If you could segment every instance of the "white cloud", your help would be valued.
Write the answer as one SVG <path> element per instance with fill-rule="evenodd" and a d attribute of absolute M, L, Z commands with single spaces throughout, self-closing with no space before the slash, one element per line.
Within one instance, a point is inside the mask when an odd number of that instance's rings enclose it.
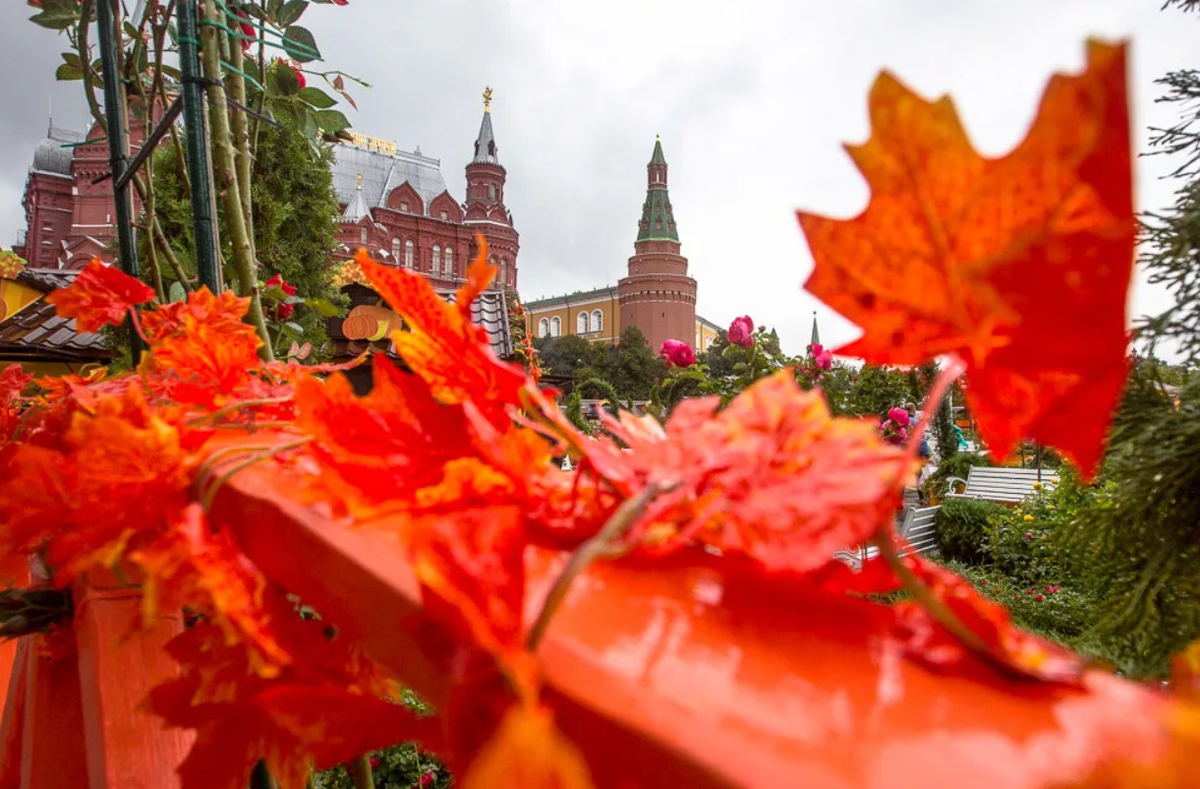
<path fill-rule="evenodd" d="M 835 344 L 857 332 L 799 289 L 812 264 L 793 215 L 796 208 L 849 217 L 864 208 L 869 193 L 840 146 L 867 138 L 866 93 L 877 72 L 886 67 L 923 95 L 952 94 L 974 143 L 986 154 L 1001 155 L 1021 139 L 1049 73 L 1081 67 L 1085 37 L 1132 38 L 1135 127 L 1139 150 L 1146 150 L 1147 126 L 1169 123 L 1176 108 L 1153 103 L 1160 91 L 1152 82 L 1168 70 L 1194 66 L 1197 19 L 1146 0 L 1012 0 L 1005 4 L 933 0 L 843 0 L 839 3 L 693 0 L 610 0 L 602 4 L 536 0 L 482 3 L 465 0 L 355 0 L 348 7 L 314 6 L 305 20 L 315 31 L 329 65 L 365 77 L 374 88 L 354 92 L 362 111 L 351 116 L 360 129 L 439 158 L 451 191 L 463 194 L 463 170 L 480 120 L 479 91 L 488 83 L 497 90 L 493 111 L 500 156 L 509 173 L 508 199 L 521 235 L 520 283 L 525 298 L 605 285 L 621 277 L 632 248 L 654 135 L 661 132 L 671 171 L 671 192 L 683 244 L 700 287 L 699 310 L 720 324 L 743 312 L 778 328 L 786 347 L 798 351 L 807 340 L 813 308 L 820 311 L 823 337 Z M 9 236 L 24 222 L 17 202 L 31 150 L 44 131 L 43 107 L 58 57 L 51 33 L 21 25 L 26 9 L 7 2 L 0 11 L 0 35 L 12 61 L 24 63 L 25 82 L 5 84 L 5 106 L 24 109 L 1 118 L 0 229 Z M 1146 158 L 1138 162 L 1138 204 L 1145 209 L 1169 204 L 1173 185 L 1160 179 L 1169 163 Z M 1139 283 L 1134 311 L 1159 309 L 1165 296 Z M 60 107 L 78 85 L 56 90 Z M 64 118 L 85 116 L 78 98 Z"/>

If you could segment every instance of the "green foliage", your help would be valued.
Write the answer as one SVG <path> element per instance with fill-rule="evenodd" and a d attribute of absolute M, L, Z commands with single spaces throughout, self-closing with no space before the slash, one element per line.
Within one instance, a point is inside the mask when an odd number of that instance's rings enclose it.
<path fill-rule="evenodd" d="M 933 421 L 930 427 L 937 444 L 940 464 L 945 464 L 951 461 L 959 452 L 959 445 L 958 432 L 956 432 L 949 398 L 943 398 L 933 417 Z"/>
<path fill-rule="evenodd" d="M 854 377 L 846 408 L 847 413 L 858 415 L 882 417 L 893 407 L 902 406 L 911 399 L 910 381 L 907 372 L 899 369 L 867 365 L 863 365 Z"/>
<path fill-rule="evenodd" d="M 610 413 L 615 413 L 617 409 L 621 407 L 622 402 L 616 390 L 608 381 L 598 378 L 589 378 L 578 383 L 573 391 L 582 397 L 586 394 L 597 394 L 602 399 L 608 401 Z"/>
<path fill-rule="evenodd" d="M 989 456 L 981 453 L 975 453 L 959 452 L 940 463 L 936 471 L 927 478 L 923 486 L 926 496 L 943 497 L 948 491 L 947 480 L 952 477 L 967 479 L 971 468 L 977 466 L 989 466 L 994 465 Z"/>
<path fill-rule="evenodd" d="M 451 777 L 442 764 L 428 754 L 421 752 L 413 743 L 403 743 L 371 754 L 378 762 L 372 771 L 376 789 L 411 789 L 416 786 L 425 789 L 446 789 L 452 785 Z M 355 789 L 354 784 L 345 766 L 338 767 L 318 773 L 314 777 L 314 789 Z M 425 774 L 430 776 L 423 784 L 422 779 Z"/>
<path fill-rule="evenodd" d="M 1169 656 L 1200 636 L 1200 381 L 1190 383 L 1178 391 L 1178 404 L 1152 381 L 1136 378 L 1130 384 L 1112 431 L 1111 448 L 1104 469 L 1110 482 L 1103 494 L 1061 533 L 1060 544 L 1071 553 L 1080 572 L 1094 578 L 1103 591 L 1100 616 L 1093 633 L 1116 657 L 1116 662 L 1134 673 L 1165 674 Z"/>
<path fill-rule="evenodd" d="M 585 434 L 591 432 L 591 426 L 589 425 L 582 412 L 581 396 L 578 388 L 566 397 L 564 405 L 564 413 L 568 420 L 578 429 Z"/>
<path fill-rule="evenodd" d="M 1086 636 L 1087 626 L 1094 614 L 1096 600 L 1087 590 L 1066 585 L 1050 584 L 1033 585 L 1023 578 L 1010 575 L 993 566 L 967 564 L 949 559 L 943 564 L 967 580 L 985 597 L 1008 608 L 1016 625 L 1058 643 L 1096 657 L 1106 657 Z"/>
<path fill-rule="evenodd" d="M 543 368 L 548 375 L 560 376 L 577 382 L 595 379 L 607 382 L 617 392 L 620 401 L 635 400 L 648 400 L 652 389 L 666 372 L 665 364 L 649 347 L 643 334 L 635 327 L 629 327 L 622 334 L 616 347 L 591 342 L 575 335 L 536 338 L 533 343 L 540 355 Z"/>
<path fill-rule="evenodd" d="M 60 31 L 65 30 L 78 23 L 80 16 L 80 5 L 79 0 L 41 0 L 39 13 L 29 18 L 32 22 L 46 28 Z"/>
<path fill-rule="evenodd" d="M 666 369 L 665 364 L 655 351 L 650 348 L 645 337 L 637 327 L 631 326 L 623 331 L 617 347 L 617 374 L 615 379 L 608 379 L 623 397 L 638 400 L 649 399 L 651 388 L 665 375 Z"/>
<path fill-rule="evenodd" d="M 1003 517 L 1005 507 L 989 502 L 966 499 L 953 499 L 944 503 L 938 514 L 936 529 L 939 549 L 944 556 L 971 564 L 980 563 L 987 558 L 985 545 L 988 535 L 989 518 Z"/>
<path fill-rule="evenodd" d="M 588 365 L 595 354 L 591 342 L 581 337 L 573 335 L 535 339 L 535 346 L 539 351 L 544 371 L 550 375 L 574 379 L 578 371 Z"/>
<path fill-rule="evenodd" d="M 332 186 L 331 168 L 332 152 L 322 145 L 315 156 L 302 134 L 291 128 L 280 129 L 262 126 L 252 188 L 257 257 L 262 264 L 261 279 L 278 274 L 297 288 L 296 312 L 286 322 L 296 324 L 300 332 L 278 325 L 276 351 L 282 355 L 293 340 L 309 341 L 314 347 L 313 360 L 327 357 L 329 349 L 323 322 L 331 307 L 345 304 L 345 299 L 334 284 L 331 258 L 336 242 L 338 202 Z M 159 220 L 177 255 L 187 265 L 191 265 L 192 234 L 190 196 L 179 176 L 180 166 L 173 147 L 166 147 L 156 155 L 155 182 Z M 233 255 L 228 245 L 222 252 L 228 261 Z M 223 208 L 218 209 L 218 224 L 223 227 Z M 171 273 L 164 270 L 164 279 L 171 284 Z"/>

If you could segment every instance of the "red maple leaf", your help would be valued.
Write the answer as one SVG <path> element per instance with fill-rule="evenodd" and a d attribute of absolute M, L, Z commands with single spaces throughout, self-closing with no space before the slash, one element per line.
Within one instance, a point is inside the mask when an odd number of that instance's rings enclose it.
<path fill-rule="evenodd" d="M 249 299 L 238 297 L 229 290 L 215 296 L 205 287 L 189 294 L 187 300 L 162 306 L 141 315 L 142 326 L 150 342 L 153 364 L 161 383 L 157 392 L 183 403 L 210 406 L 229 398 L 252 381 L 251 372 L 258 367 L 258 350 L 262 343 L 254 328 L 242 321 L 249 307 Z"/>
<path fill-rule="evenodd" d="M 70 413 L 69 421 L 57 427 L 66 434 L 51 433 L 54 439 L 19 444 L 13 458 L 12 475 L 0 488 L 0 542 L 17 551 L 44 550 L 56 584 L 62 586 L 92 565 L 108 566 L 120 556 L 130 541 L 141 534 L 160 529 L 186 506 L 191 477 L 197 461 L 184 428 L 170 422 L 148 405 L 136 378 L 120 396 L 104 395 L 96 398 L 93 413 L 78 409 Z"/>
<path fill-rule="evenodd" d="M 1078 683 L 1083 674 L 1082 660 L 1077 654 L 1017 628 L 1005 608 L 983 597 L 966 581 L 954 573 L 919 556 L 907 557 L 906 564 L 940 607 L 948 611 L 969 634 L 973 645 L 963 640 L 962 633 L 953 633 L 931 616 L 928 606 L 911 601 L 898 602 L 893 607 L 896 623 L 895 634 L 903 649 L 914 658 L 936 667 L 960 666 L 970 663 L 973 655 L 990 659 L 993 664 L 1025 676 L 1070 684 Z"/>
<path fill-rule="evenodd" d="M 130 553 L 130 558 L 146 575 L 143 593 L 144 620 L 153 621 L 159 609 L 178 610 L 184 607 L 207 616 L 224 631 L 228 643 L 241 643 L 246 646 L 253 670 L 266 676 L 273 675 L 292 658 L 277 642 L 269 625 L 269 616 L 263 605 L 266 579 L 240 549 L 228 530 L 211 528 L 203 509 L 198 503 L 191 503 L 160 535 Z"/>
<path fill-rule="evenodd" d="M 94 332 L 106 324 L 119 325 L 134 305 L 154 300 L 154 291 L 142 282 L 125 274 L 116 268 L 102 263 L 97 259 L 93 259 L 68 287 L 55 291 L 46 297 L 46 301 L 54 305 L 60 317 L 75 319 L 78 332 Z"/>
<path fill-rule="evenodd" d="M 271 776 L 283 787 L 299 789 L 305 785 L 311 764 L 322 770 L 374 750 L 402 741 L 423 741 L 427 747 L 440 747 L 440 723 L 434 718 L 420 718 L 403 705 L 388 699 L 399 698 L 400 687 L 337 639 L 328 637 L 324 622 L 303 619 L 276 599 L 271 604 L 276 634 L 296 660 L 275 677 L 265 678 L 255 673 L 241 647 L 228 645 L 220 629 L 204 621 L 172 640 L 167 650 L 181 664 L 181 676 L 152 689 L 149 707 L 173 725 L 197 730 L 197 740 L 180 768 L 183 789 L 243 789 L 257 760 L 265 759 Z"/>
<path fill-rule="evenodd" d="M 384 356 L 374 356 L 372 392 L 365 397 L 357 397 L 345 375 L 334 375 L 323 382 L 313 378 L 299 380 L 296 392 L 297 421 L 315 440 L 311 448 L 331 474 L 322 483 L 340 495 L 351 510 L 364 514 L 378 514 L 382 509 L 409 507 L 416 489 L 435 483 L 441 476 L 444 463 L 473 454 L 461 406 L 440 404 L 433 397 L 428 386 L 420 377 L 402 372 Z"/>
<path fill-rule="evenodd" d="M 630 532 L 630 538 L 667 549 L 692 541 L 750 556 L 769 568 L 811 572 L 832 562 L 834 551 L 867 541 L 894 513 L 911 464 L 900 449 L 885 445 L 874 426 L 865 421 L 832 418 L 821 393 L 802 391 L 790 370 L 783 370 L 750 386 L 720 413 L 716 398 L 684 400 L 663 428 L 651 417 L 638 418 L 622 413 L 621 422 L 608 418 L 608 429 L 631 450 L 622 453 L 608 440 L 581 442 L 591 468 L 629 498 L 652 485 L 668 491 L 649 504 L 646 512 Z"/>
<path fill-rule="evenodd" d="M 980 431 L 995 455 L 1006 456 L 1022 436 L 1059 447 L 1087 473 L 1098 463 L 1112 411 L 1120 395 L 1127 373 L 1125 307 L 1133 263 L 1134 223 L 1125 46 L 1088 43 L 1088 67 L 1080 76 L 1054 76 L 1047 86 L 1037 117 L 1025 140 L 1007 156 L 989 161 L 974 151 L 948 97 L 928 103 L 885 72 L 876 82 L 869 97 L 873 135 L 867 143 L 847 149 L 873 190 L 869 206 L 856 219 L 836 220 L 801 212 L 799 218 L 817 266 L 804 287 L 864 328 L 864 337 L 838 350 L 876 364 L 916 364 L 941 354 L 956 353 L 967 363 L 968 399 Z"/>
<path fill-rule="evenodd" d="M 402 268 L 384 266 L 373 261 L 362 250 L 355 258 L 374 288 L 404 320 L 406 329 L 392 333 L 392 342 L 409 368 L 426 381 L 436 397 L 444 403 L 459 404 L 470 400 L 486 410 L 493 419 L 503 422 L 506 407 L 520 405 L 520 393 L 527 379 L 520 366 L 504 363 L 495 357 L 485 331 L 471 322 L 470 305 L 493 279 L 497 268 L 486 263 L 487 243 L 480 235 L 478 255 L 468 268 L 466 281 L 456 295 L 455 304 L 450 304 L 434 291 L 425 277 Z"/>

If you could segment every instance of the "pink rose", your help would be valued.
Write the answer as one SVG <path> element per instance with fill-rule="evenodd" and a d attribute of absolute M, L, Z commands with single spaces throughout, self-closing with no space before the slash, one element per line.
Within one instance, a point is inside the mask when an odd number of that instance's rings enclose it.
<path fill-rule="evenodd" d="M 748 348 L 752 347 L 754 343 L 753 334 L 755 328 L 752 319 L 748 316 L 744 316 L 734 319 L 727 332 L 728 341 L 732 344 L 738 345 L 744 348 Z"/>
<path fill-rule="evenodd" d="M 695 363 L 695 355 L 693 349 L 687 344 L 677 340 L 667 339 L 660 348 L 660 355 L 669 365 L 684 368 L 689 367 Z"/>
<path fill-rule="evenodd" d="M 902 428 L 907 427 L 910 423 L 910 419 L 906 409 L 899 407 L 894 407 L 888 413 L 888 418 Z"/>
<path fill-rule="evenodd" d="M 433 784 L 435 777 L 435 773 L 432 771 L 428 771 L 420 776 L 419 783 L 420 787 L 427 787 Z"/>
<path fill-rule="evenodd" d="M 376 769 L 380 766 L 381 762 L 378 757 L 372 756 L 369 761 L 372 769 Z"/>
<path fill-rule="evenodd" d="M 825 350 L 821 344 L 814 344 L 810 346 L 810 352 L 814 359 L 814 367 L 818 370 L 827 370 L 831 369 L 832 361 L 832 355 L 829 351 Z"/>

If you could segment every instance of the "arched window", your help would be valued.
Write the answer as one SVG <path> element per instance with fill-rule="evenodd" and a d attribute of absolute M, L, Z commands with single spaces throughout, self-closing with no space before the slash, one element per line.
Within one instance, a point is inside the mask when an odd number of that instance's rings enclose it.
<path fill-rule="evenodd" d="M 597 309 L 592 311 L 591 316 L 591 329 L 595 332 L 603 331 L 603 315 L 601 311 Z"/>
<path fill-rule="evenodd" d="M 587 334 L 589 331 L 589 313 L 585 312 L 580 312 L 577 317 L 577 334 Z"/>
<path fill-rule="evenodd" d="M 561 332 L 561 321 L 559 317 L 556 316 L 551 319 L 550 326 L 550 335 L 554 337 L 560 336 Z"/>
<path fill-rule="evenodd" d="M 548 334 L 550 327 L 549 321 L 545 318 L 541 318 L 538 323 L 538 337 L 544 337 Z"/>
<path fill-rule="evenodd" d="M 447 277 L 453 277 L 454 273 L 453 256 L 453 247 L 447 247 L 445 251 L 444 260 L 444 272 Z"/>
<path fill-rule="evenodd" d="M 494 185 L 488 185 L 488 200 L 494 200 L 496 196 L 496 190 Z"/>
<path fill-rule="evenodd" d="M 405 253 L 404 266 L 411 269 L 414 265 L 414 243 L 410 240 L 405 241 Z"/>
<path fill-rule="evenodd" d="M 441 247 L 438 245 L 434 245 L 432 251 L 432 263 L 431 272 L 435 274 L 439 273 L 441 270 Z"/>
<path fill-rule="evenodd" d="M 365 226 L 360 228 L 360 244 L 364 246 L 368 243 L 368 231 Z"/>
<path fill-rule="evenodd" d="M 500 279 L 501 289 L 507 290 L 508 285 L 508 270 L 507 261 L 502 260 L 500 266 Z"/>
<path fill-rule="evenodd" d="M 392 250 L 391 254 L 394 262 L 398 265 L 399 263 L 401 242 L 399 238 L 392 238 Z"/>

